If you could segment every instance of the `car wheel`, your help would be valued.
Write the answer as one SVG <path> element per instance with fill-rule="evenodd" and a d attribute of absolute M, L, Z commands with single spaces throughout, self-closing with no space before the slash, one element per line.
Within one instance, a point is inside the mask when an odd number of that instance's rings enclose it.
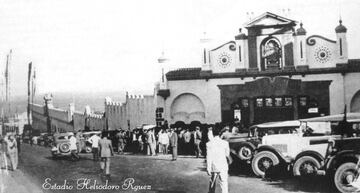
<path fill-rule="evenodd" d="M 336 187 L 340 192 L 345 193 L 356 192 L 357 190 L 358 189 L 354 187 L 349 184 L 354 181 L 357 175 L 356 164 L 351 162 L 349 163 L 345 163 L 343 164 L 339 167 L 337 169 L 334 176 L 334 182 Z"/>
<path fill-rule="evenodd" d="M 321 166 L 318 160 L 313 157 L 309 156 L 303 156 L 296 161 L 293 167 L 293 175 L 296 176 L 307 176 L 316 174 L 316 172 Z"/>
<path fill-rule="evenodd" d="M 279 160 L 277 156 L 273 153 L 268 151 L 263 151 L 256 154 L 255 155 L 252 161 L 252 169 L 255 175 L 258 176 L 263 176 L 265 175 L 265 171 L 272 166 L 278 165 L 279 164 Z"/>
<path fill-rule="evenodd" d="M 60 144 L 59 148 L 61 152 L 66 153 L 68 153 L 70 150 L 70 144 L 68 143 L 63 143 L 61 144 Z"/>
<path fill-rule="evenodd" d="M 87 153 L 91 153 L 92 152 L 92 148 L 88 146 L 85 147 L 85 152 Z"/>
<path fill-rule="evenodd" d="M 252 158 L 253 154 L 253 148 L 249 147 L 251 146 L 245 145 L 241 147 L 240 147 L 238 151 L 238 157 L 242 160 L 250 160 Z"/>
<path fill-rule="evenodd" d="M 44 140 L 43 142 L 42 140 L 40 143 L 41 146 L 44 146 L 45 144 Z"/>

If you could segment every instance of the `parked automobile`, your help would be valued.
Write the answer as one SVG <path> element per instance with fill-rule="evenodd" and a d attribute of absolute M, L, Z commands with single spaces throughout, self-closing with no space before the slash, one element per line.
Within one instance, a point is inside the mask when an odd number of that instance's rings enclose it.
<path fill-rule="evenodd" d="M 69 138 L 71 134 L 72 133 L 66 132 L 68 133 L 58 133 L 54 134 L 54 141 L 53 146 L 51 150 L 52 156 L 55 157 L 63 156 L 67 156 L 71 155 L 70 147 L 70 143 Z"/>
<path fill-rule="evenodd" d="M 300 120 L 301 124 L 296 134 L 283 134 L 267 136 L 263 137 L 262 144 L 257 149 L 252 161 L 252 168 L 254 173 L 259 176 L 264 175 L 265 170 L 272 165 L 276 165 L 280 163 L 284 163 L 284 165 L 291 166 L 293 175 L 296 176 L 315 175 L 317 171 L 322 165 L 325 159 L 328 146 L 328 140 L 334 138 L 334 139 L 339 138 L 342 136 L 333 134 L 334 126 L 344 119 L 343 113 L 338 115 L 334 115 Z M 353 118 L 359 116 L 360 119 L 360 113 L 350 115 Z"/>
<path fill-rule="evenodd" d="M 39 137 L 37 139 L 37 144 L 43 146 L 51 146 L 51 145 L 53 142 L 53 138 L 52 134 L 46 133 L 41 133 Z"/>
<path fill-rule="evenodd" d="M 101 131 L 89 131 L 87 132 L 83 132 L 82 135 L 81 141 L 82 139 L 83 143 L 79 143 L 83 145 L 80 147 L 81 151 L 87 153 L 91 153 L 92 151 L 92 144 L 88 141 L 91 136 L 95 134 L 101 136 Z"/>
<path fill-rule="evenodd" d="M 246 161 L 249 163 L 253 156 L 255 150 L 260 143 L 263 137 L 268 135 L 281 134 L 287 134 L 295 132 L 300 125 L 300 121 L 283 121 L 281 122 L 272 122 L 255 125 L 251 126 L 246 133 L 242 133 L 234 134 L 228 139 L 231 153 L 237 156 L 241 160 Z"/>
<path fill-rule="evenodd" d="M 345 193 L 356 192 L 358 189 L 350 185 L 355 179 L 359 177 L 360 151 L 360 137 L 351 137 L 349 138 L 343 138 L 333 139 L 329 141 L 328 146 L 328 154 L 322 168 L 318 172 L 318 174 L 327 174 L 332 179 L 335 186 L 340 192 Z"/>

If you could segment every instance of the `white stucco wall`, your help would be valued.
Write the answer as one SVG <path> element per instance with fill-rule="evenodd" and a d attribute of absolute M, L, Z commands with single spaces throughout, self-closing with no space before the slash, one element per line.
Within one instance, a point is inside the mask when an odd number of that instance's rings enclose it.
<path fill-rule="evenodd" d="M 221 105 L 220 90 L 217 85 L 221 85 L 242 84 L 263 78 L 262 76 L 255 79 L 251 78 L 245 78 L 242 80 L 239 78 L 216 79 L 204 80 L 190 80 L 172 81 L 168 81 L 168 87 L 170 90 L 170 95 L 166 101 L 166 111 L 170 112 L 173 101 L 176 97 L 184 93 L 192 93 L 201 99 L 205 107 L 205 123 L 213 123 L 221 121 Z M 360 73 L 349 73 L 344 77 L 339 73 L 336 74 L 306 75 L 304 77 L 300 75 L 292 76 L 292 79 L 299 79 L 303 81 L 324 81 L 328 80 L 332 81 L 329 87 L 330 109 L 330 114 L 334 114 L 343 113 L 345 104 L 350 105 L 351 99 L 356 92 L 360 89 L 360 84 L 355 83 L 360 79 Z M 170 124 L 174 123 L 178 120 L 172 119 L 170 115 L 165 115 Z M 189 120 L 185 123 L 189 123 L 194 120 Z M 343 101 L 345 97 L 346 101 Z"/>

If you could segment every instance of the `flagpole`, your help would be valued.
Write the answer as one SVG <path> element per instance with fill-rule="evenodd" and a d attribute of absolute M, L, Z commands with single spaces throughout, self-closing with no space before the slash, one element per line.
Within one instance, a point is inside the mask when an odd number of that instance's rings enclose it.
<path fill-rule="evenodd" d="M 31 80 L 31 75 L 32 67 L 32 63 L 31 61 L 28 65 L 28 83 L 27 81 L 28 85 L 28 106 L 27 111 L 28 125 L 30 125 L 30 106 L 31 90 L 30 92 L 31 82 L 30 84 Z"/>

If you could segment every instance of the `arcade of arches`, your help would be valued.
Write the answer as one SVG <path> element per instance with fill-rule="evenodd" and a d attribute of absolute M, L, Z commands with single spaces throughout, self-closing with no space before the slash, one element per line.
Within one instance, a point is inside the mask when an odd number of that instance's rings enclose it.
<path fill-rule="evenodd" d="M 355 95 L 353 97 L 350 104 L 350 112 L 360 112 L 360 90 L 358 91 L 357 91 Z"/>
<path fill-rule="evenodd" d="M 189 124 L 194 121 L 204 122 L 205 116 L 205 108 L 203 103 L 200 98 L 195 95 L 191 93 L 185 93 L 176 97 L 173 102 L 171 106 L 171 119 L 184 122 L 184 123 Z"/>

